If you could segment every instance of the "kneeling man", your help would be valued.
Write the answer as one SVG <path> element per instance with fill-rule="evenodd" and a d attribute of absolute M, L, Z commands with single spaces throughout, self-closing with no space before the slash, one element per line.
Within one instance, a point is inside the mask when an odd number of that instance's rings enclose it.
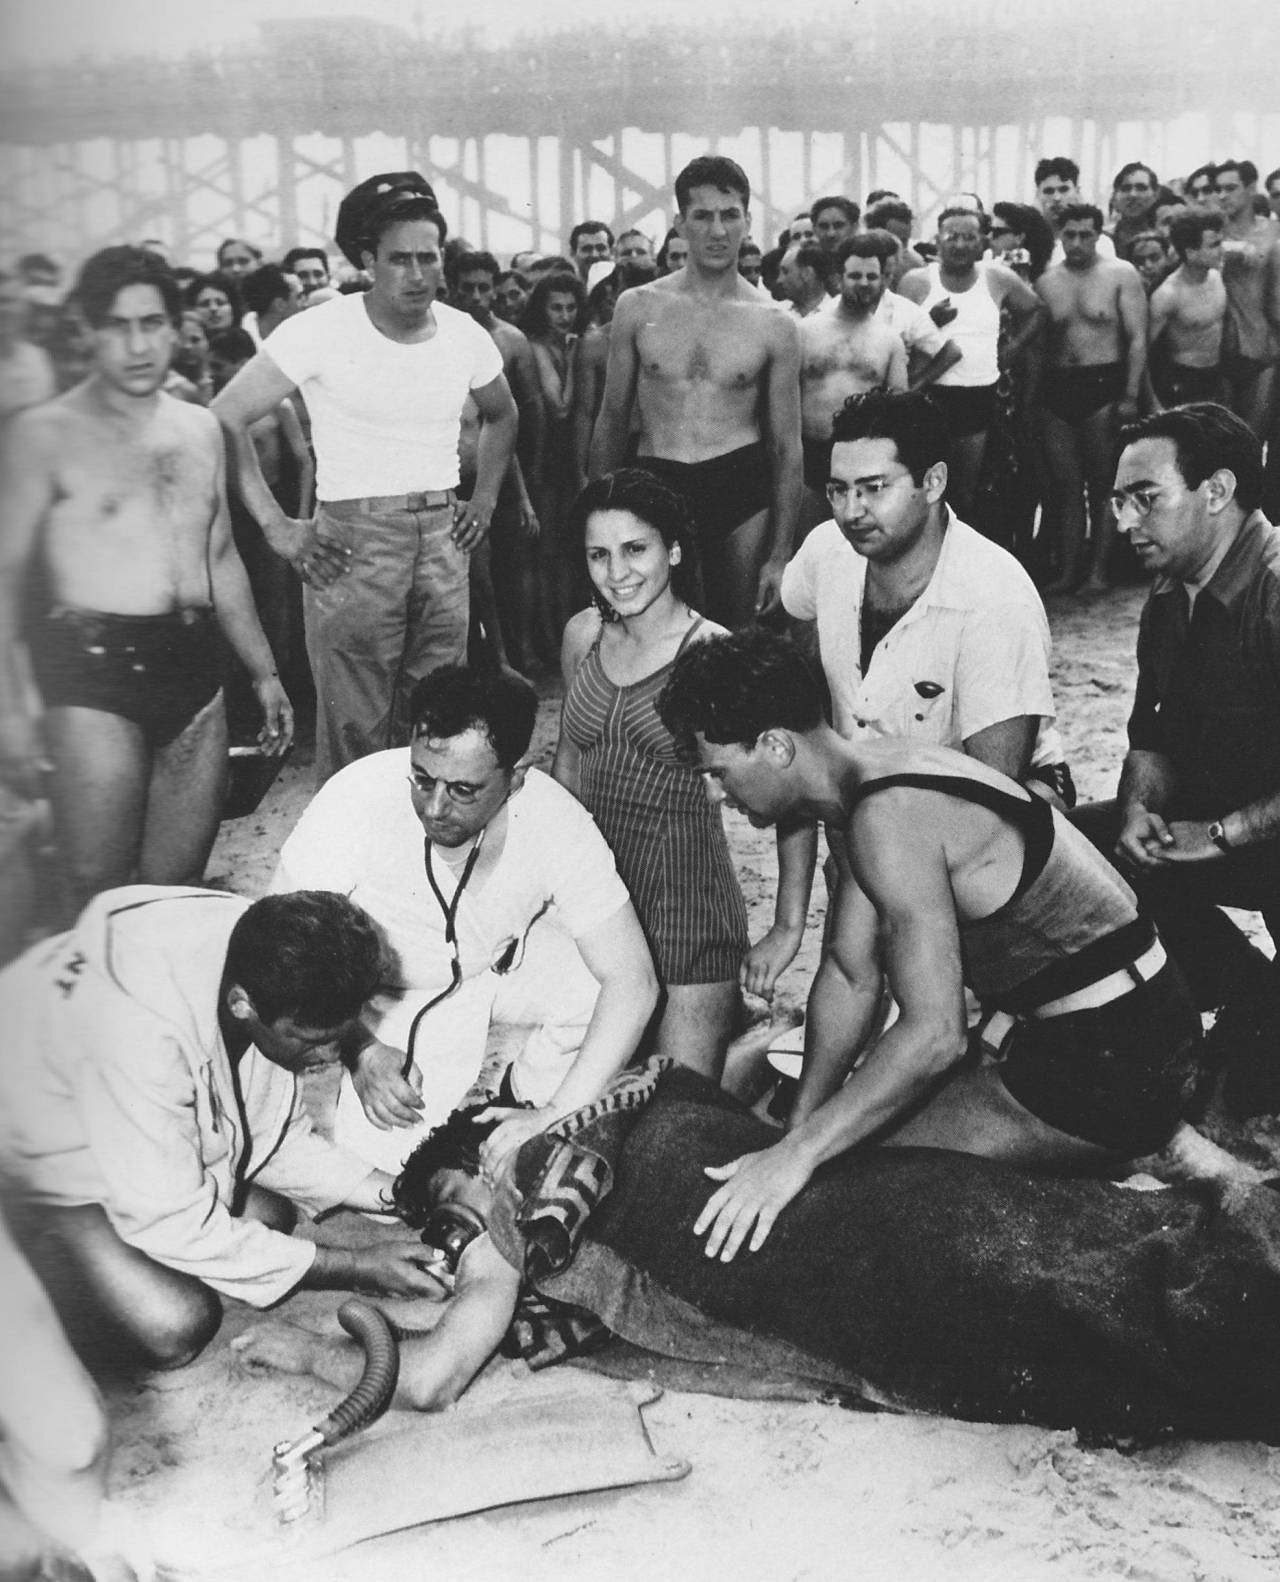
<path fill-rule="evenodd" d="M 367 756 L 337 773 L 320 791 L 283 847 L 272 889 L 327 887 L 352 896 L 377 921 L 400 956 L 404 977 L 397 994 L 346 1048 L 356 1090 L 345 1084 L 338 1104 L 336 1136 L 371 1162 L 396 1172 L 428 1126 L 442 1122 L 480 1074 L 491 1022 L 530 1029 L 503 1086 L 512 1107 L 496 1139 L 495 1165 L 524 1139 L 593 1098 L 633 1054 L 657 1001 L 657 981 L 640 926 L 604 838 L 576 799 L 526 761 L 538 707 L 533 687 L 515 674 L 442 666 L 418 684 L 410 700 L 411 745 Z"/>
<path fill-rule="evenodd" d="M 839 887 L 821 964 L 809 996 L 803 1074 L 785 1138 L 710 1173 L 723 1182 L 699 1218 L 709 1254 L 731 1259 L 749 1235 L 753 1251 L 763 1243 L 779 1210 L 801 1190 L 822 1162 L 868 1141 L 959 1150 L 1049 1171 L 1080 1172 L 1159 1149 L 1174 1134 L 1198 1070 L 1199 1020 L 1179 974 L 1122 878 L 1048 803 L 970 756 L 906 739 L 845 741 L 824 721 L 819 683 L 793 644 L 763 633 L 711 639 L 679 658 L 657 706 L 669 730 L 695 747 L 710 797 L 744 810 L 758 827 L 796 816 L 826 819 L 844 832 L 851 878 Z M 971 1050 L 965 1019 L 963 988 L 974 991 L 987 1013 Z M 876 1037 L 884 977 L 902 1014 Z M 1000 1064 L 980 1063 L 984 1047 L 1000 1056 Z"/>
<path fill-rule="evenodd" d="M 315 893 L 270 897 L 254 903 L 216 891 L 138 886 L 106 892 L 87 907 L 71 931 L 39 944 L 0 975 L 0 1015 L 7 1034 L 0 1066 L 0 1168 L 13 1193 L 18 1235 L 77 1346 L 164 1369 L 189 1363 L 217 1332 L 222 1294 L 265 1308 L 299 1286 L 377 1289 L 388 1294 L 428 1294 L 425 1249 L 406 1237 L 352 1250 L 292 1238 L 290 1202 L 317 1214 L 340 1205 L 374 1213 L 386 1208 L 391 1178 L 313 1133 L 295 1075 L 337 1059 L 337 1040 L 387 975 L 384 945 L 369 917 L 342 896 Z"/>

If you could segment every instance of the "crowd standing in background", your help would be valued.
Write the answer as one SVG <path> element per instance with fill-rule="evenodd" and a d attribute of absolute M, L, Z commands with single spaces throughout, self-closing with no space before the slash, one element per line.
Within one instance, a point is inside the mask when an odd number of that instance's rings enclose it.
<path fill-rule="evenodd" d="M 662 237 L 583 216 L 555 252 L 496 257 L 453 233 L 429 180 L 414 171 L 372 176 L 343 199 L 332 248 L 226 238 L 212 259 L 173 260 L 157 236 L 100 250 L 74 271 L 34 251 L 0 274 L 0 787 L 5 815 L 49 792 L 62 888 L 41 919 L 7 908 L 0 960 L 51 926 L 82 928 L 0 976 L 0 995 L 60 996 L 79 1034 L 101 1006 L 108 1039 L 171 1015 L 139 972 L 98 970 L 113 950 L 172 954 L 159 887 L 199 886 L 224 805 L 229 741 L 278 758 L 314 726 L 317 794 L 282 854 L 277 890 L 340 889 L 353 938 L 374 923 L 396 948 L 334 999 L 318 981 L 283 995 L 228 959 L 240 920 L 193 887 L 167 903 L 192 940 L 214 942 L 190 986 L 174 966 L 192 1048 L 113 1073 L 110 1103 L 126 1114 L 137 1086 L 186 1151 L 152 1171 L 164 1236 L 96 1153 L 126 1138 L 60 1110 L 6 1137 L 2 1171 L 32 1189 L 74 1155 L 90 1184 L 67 1216 L 54 1301 L 87 1259 L 128 1342 L 128 1285 L 142 1270 L 149 1361 L 178 1366 L 217 1329 L 217 1296 L 270 1265 L 264 1300 L 301 1283 L 350 1284 L 357 1263 L 280 1253 L 281 1218 L 253 1226 L 219 1122 L 263 1054 L 254 1122 L 307 1143 L 279 1072 L 344 1057 L 347 1155 L 302 1148 L 326 1181 L 278 1180 L 285 1197 L 361 1206 L 478 1076 L 491 1020 L 534 1025 L 494 1100 L 479 1167 L 489 1186 L 517 1146 L 602 1095 L 636 1054 L 655 1050 L 718 1080 L 748 991 L 768 999 L 800 946 L 823 823 L 830 924 L 809 1003 L 804 1074 L 781 1141 L 723 1167 L 694 1229 L 722 1262 L 759 1245 L 818 1165 L 902 1124 L 902 1139 L 1062 1172 L 1116 1164 L 1163 1144 L 1194 1152 L 1184 1121 L 1206 1070 L 1195 1005 L 1259 1051 L 1280 1031 L 1276 972 L 1218 908 L 1236 903 L 1280 919 L 1280 534 L 1280 174 L 1231 157 L 1168 180 L 1132 161 L 1095 203 L 1068 157 L 1041 158 L 1031 194 L 947 197 L 927 237 L 900 193 L 821 194 L 776 237 L 755 234 L 749 177 L 730 158 L 700 155 L 675 179 L 673 224 Z M 1079 811 L 1057 729 L 1045 600 L 1094 597 L 1149 575 L 1129 744 L 1114 803 Z M 774 924 L 752 943 L 719 804 L 779 828 Z M 23 1048 L 38 1087 L 102 1092 L 52 1020 Z M 536 697 L 560 670 L 565 702 L 553 777 L 528 764 Z M 388 1251 L 374 1272 L 383 1289 L 418 1290 L 414 1260 Z M 1234 1092 L 1275 1111 L 1278 1085 L 1253 1073 Z M 201 1251 L 200 1194 L 222 1209 L 217 1246 Z M 982 1069 L 963 1019 L 965 986 L 981 1001 Z"/>

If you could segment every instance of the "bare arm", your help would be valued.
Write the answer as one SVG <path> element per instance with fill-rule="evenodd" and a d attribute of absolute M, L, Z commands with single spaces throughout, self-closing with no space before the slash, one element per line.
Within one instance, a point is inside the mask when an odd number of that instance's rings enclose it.
<path fill-rule="evenodd" d="M 589 650 L 599 628 L 600 618 L 593 608 L 578 613 L 567 623 L 562 641 L 561 660 L 562 681 L 566 696 L 578 669 Z M 580 797 L 580 775 L 581 753 L 565 731 L 562 712 L 561 727 L 551 775 L 576 797 Z"/>
<path fill-rule="evenodd" d="M 0 453 L 0 780 L 9 781 L 26 796 L 36 794 L 40 752 L 36 723 L 28 703 L 26 673 L 20 652 L 23 597 L 39 531 L 53 502 L 55 490 L 55 435 L 46 417 L 19 415 L 4 426 Z"/>
<path fill-rule="evenodd" d="M 780 604 L 782 576 L 791 553 L 802 494 L 801 406 L 800 395 L 800 338 L 794 320 L 769 310 L 770 328 L 774 343 L 766 375 L 764 422 L 771 466 L 772 494 L 770 519 L 771 535 L 768 554 L 759 576 L 755 607 L 758 614 L 766 613 Z"/>
<path fill-rule="evenodd" d="M 949 871 L 940 839 L 923 836 L 916 793 L 885 792 L 857 812 L 850 836 L 855 848 L 855 874 L 863 890 L 874 897 L 890 982 L 900 1007 L 900 1019 L 873 1044 L 862 1063 L 833 1095 L 797 1122 L 775 1146 L 706 1172 L 722 1182 L 696 1221 L 693 1234 L 708 1232 L 705 1254 L 729 1262 L 745 1241 L 753 1252 L 763 1244 L 779 1212 L 805 1186 L 818 1166 L 885 1128 L 926 1095 L 942 1075 L 963 1056 L 966 1045 L 959 939 Z M 858 907 L 842 915 L 845 939 L 864 963 L 871 948 L 864 910 Z M 859 939 L 846 937 L 856 925 Z"/>
<path fill-rule="evenodd" d="M 927 270 L 922 268 L 912 270 L 903 276 L 895 289 L 898 294 L 920 306 L 928 295 L 930 282 Z"/>
<path fill-rule="evenodd" d="M 444 1305 L 439 1322 L 429 1334 L 410 1336 L 401 1342 L 396 1405 L 424 1411 L 440 1410 L 456 1401 L 500 1345 L 514 1314 L 519 1293 L 519 1274 L 508 1265 L 486 1234 L 468 1245 L 460 1261 L 454 1294 Z M 346 1392 L 354 1388 L 364 1371 L 364 1349 L 346 1337 L 316 1335 L 313 1331 L 276 1320 L 252 1328 L 231 1342 L 243 1365 L 254 1368 L 270 1367 L 297 1374 L 309 1373 Z"/>
<path fill-rule="evenodd" d="M 510 1112 L 494 1108 L 486 1114 L 508 1116 L 481 1147 L 481 1163 L 491 1176 L 497 1173 L 506 1157 L 529 1137 L 599 1096 L 607 1083 L 633 1056 L 657 1003 L 658 985 L 648 947 L 632 906 L 629 900 L 603 923 L 575 940 L 584 962 L 601 987 L 580 1051 L 547 1104 L 540 1109 Z"/>
<path fill-rule="evenodd" d="M 997 265 L 988 265 L 988 269 L 993 272 L 1001 289 L 1000 303 L 1009 307 L 1012 332 L 1004 349 L 1004 362 L 1006 366 L 1016 361 L 1030 342 L 1040 335 L 1048 318 L 1048 310 L 1036 291 L 1012 271 Z"/>
<path fill-rule="evenodd" d="M 1147 299 L 1140 278 L 1132 265 L 1125 265 L 1118 292 L 1119 314 L 1125 337 L 1126 387 L 1125 396 L 1120 405 L 1131 409 L 1135 416 L 1147 363 L 1147 346 L 1148 312 Z"/>
<path fill-rule="evenodd" d="M 894 344 L 886 373 L 885 388 L 892 391 L 905 390 L 908 386 L 906 348 L 900 337 L 895 332 L 893 336 Z"/>
<path fill-rule="evenodd" d="M 963 750 L 969 756 L 1019 781 L 1028 773 L 1039 727 L 1039 716 L 1023 715 L 1001 721 L 976 732 L 963 740 Z"/>
<path fill-rule="evenodd" d="M 581 336 L 574 349 L 574 395 L 572 419 L 572 448 L 580 488 L 585 486 L 592 432 L 601 401 L 608 344 L 602 333 L 598 331 Z"/>
<path fill-rule="evenodd" d="M 1160 752 L 1131 748 L 1127 754 L 1121 772 L 1118 795 L 1121 824 L 1117 853 L 1121 860 L 1142 867 L 1153 867 L 1157 852 L 1172 841 L 1163 813 L 1175 789 L 1176 780 L 1172 762 Z"/>
<path fill-rule="evenodd" d="M 274 657 L 255 606 L 249 580 L 233 540 L 226 495 L 224 450 L 216 431 L 210 438 L 216 450 L 216 509 L 210 529 L 208 560 L 214 609 L 223 632 L 238 658 L 248 671 L 265 720 L 258 740 L 270 755 L 285 753 L 292 739 L 294 724 L 292 707 L 280 681 Z"/>
<path fill-rule="evenodd" d="M 297 469 L 298 483 L 299 511 L 301 518 L 308 519 L 313 515 L 315 507 L 315 464 L 303 432 L 302 427 L 292 400 L 287 399 L 281 403 L 278 413 L 283 440 L 294 460 Z"/>
<path fill-rule="evenodd" d="M 595 425 L 588 458 L 588 470 L 591 478 L 599 477 L 621 466 L 625 457 L 639 368 L 636 335 L 639 314 L 643 307 L 644 287 L 623 294 L 617 305 L 611 327 L 603 398 Z"/>
<path fill-rule="evenodd" d="M 250 430 L 255 422 L 272 414 L 296 388 L 265 351 L 261 351 L 231 380 L 210 406 L 230 440 L 235 469 L 234 484 L 246 509 L 259 525 L 273 550 L 296 566 L 305 578 L 322 585 L 342 574 L 351 555 L 347 547 L 316 538 L 313 522 L 287 518 L 264 479 Z"/>
<path fill-rule="evenodd" d="M 808 822 L 777 826 L 778 879 L 773 923 L 765 935 L 747 951 L 738 977 L 743 990 L 771 1001 L 778 979 L 795 958 L 803 939 L 817 856 L 818 834 L 816 825 Z"/>
<path fill-rule="evenodd" d="M 961 360 L 963 353 L 953 340 L 947 340 L 941 349 L 910 376 L 908 387 L 913 390 L 925 387 L 934 382 L 951 367 Z"/>
<path fill-rule="evenodd" d="M 489 383 L 470 392 L 481 420 L 477 449 L 476 479 L 471 501 L 458 501 L 455 511 L 454 539 L 460 550 L 470 550 L 488 531 L 502 483 L 513 454 L 517 430 L 517 409 L 505 376 L 500 374 Z"/>

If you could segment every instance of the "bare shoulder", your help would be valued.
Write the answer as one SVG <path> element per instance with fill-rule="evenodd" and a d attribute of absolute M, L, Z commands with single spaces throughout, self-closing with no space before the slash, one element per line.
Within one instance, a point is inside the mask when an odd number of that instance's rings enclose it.
<path fill-rule="evenodd" d="M 927 266 L 907 271 L 900 281 L 897 288 L 897 293 L 918 305 L 923 302 L 930 289 L 930 279 Z"/>
<path fill-rule="evenodd" d="M 715 637 L 730 635 L 729 630 L 723 626 L 707 617 L 701 617 L 701 623 L 688 639 L 688 647 L 703 642 Z"/>
<path fill-rule="evenodd" d="M 159 397 L 158 417 L 165 436 L 196 449 L 216 449 L 220 456 L 222 452 L 222 432 L 220 423 L 210 409 L 185 402 L 162 392 Z"/>
<path fill-rule="evenodd" d="M 1018 295 L 1029 289 L 1025 281 L 1011 269 L 992 260 L 986 260 L 984 271 L 989 287 L 997 298 L 1012 294 Z"/>
<path fill-rule="evenodd" d="M 562 641 L 561 659 L 562 669 L 566 677 L 570 677 L 576 670 L 590 649 L 601 629 L 602 619 L 599 611 L 593 606 L 588 606 L 571 617 L 566 625 Z"/>

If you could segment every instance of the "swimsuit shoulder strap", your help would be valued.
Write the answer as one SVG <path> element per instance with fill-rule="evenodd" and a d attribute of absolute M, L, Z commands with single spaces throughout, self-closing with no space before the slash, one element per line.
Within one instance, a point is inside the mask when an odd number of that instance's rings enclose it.
<path fill-rule="evenodd" d="M 1049 803 L 1030 793 L 1021 797 L 979 780 L 953 775 L 900 773 L 882 777 L 864 784 L 857 790 L 854 805 L 880 790 L 898 786 L 935 791 L 983 806 L 1014 824 L 1024 838 L 1024 858 L 1021 876 L 1009 903 L 1020 898 L 1043 870 L 1049 858 L 1054 838 L 1053 813 Z"/>
<path fill-rule="evenodd" d="M 681 655 L 699 630 L 706 622 L 706 616 L 698 615 L 684 635 L 680 643 L 672 662 Z"/>

